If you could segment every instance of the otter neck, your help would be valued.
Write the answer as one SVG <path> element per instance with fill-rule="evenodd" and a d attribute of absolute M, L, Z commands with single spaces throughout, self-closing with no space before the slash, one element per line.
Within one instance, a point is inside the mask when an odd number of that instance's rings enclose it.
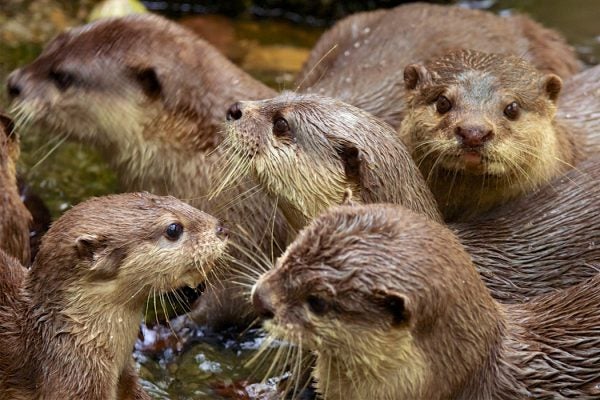
<path fill-rule="evenodd" d="M 31 342 L 42 346 L 33 350 L 65 365 L 52 366 L 58 369 L 71 363 L 79 363 L 98 371 L 100 375 L 116 379 L 131 360 L 131 355 L 142 317 L 145 294 L 138 293 L 128 301 L 123 301 L 114 294 L 116 282 L 106 281 L 90 284 L 82 284 L 79 280 L 86 278 L 58 277 L 52 280 L 51 272 L 38 277 L 36 265 L 37 259 L 25 281 L 25 292 L 28 298 L 28 308 L 26 322 L 29 326 L 28 331 L 36 332 Z M 43 271 L 57 271 L 50 265 L 44 265 Z M 62 342 L 71 342 L 66 347 Z M 64 354 L 68 350 L 74 354 Z M 95 355 L 87 359 L 89 354 Z M 57 336 L 63 339 L 57 341 Z"/>
<path fill-rule="evenodd" d="M 399 338 L 400 345 L 389 347 L 390 342 L 386 340 L 367 340 L 362 343 L 369 343 L 370 349 L 354 348 L 347 352 L 343 350 L 334 353 L 327 350 L 317 352 L 317 360 L 313 375 L 317 382 L 317 391 L 324 400 L 341 399 L 349 400 L 376 399 L 387 400 L 410 399 L 425 399 L 423 392 L 426 376 L 426 368 L 423 355 L 412 344 L 412 339 Z M 372 354 L 377 354 L 376 359 Z"/>

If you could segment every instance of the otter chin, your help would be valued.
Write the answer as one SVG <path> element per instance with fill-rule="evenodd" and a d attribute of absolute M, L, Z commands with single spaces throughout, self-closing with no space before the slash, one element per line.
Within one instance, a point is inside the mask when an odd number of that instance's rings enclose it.
<path fill-rule="evenodd" d="M 562 87 L 562 80 L 556 75 L 542 73 L 524 60 L 512 56 L 484 53 L 472 50 L 461 50 L 452 52 L 424 64 L 413 64 L 406 67 L 404 73 L 406 92 L 407 112 L 400 128 L 399 133 L 429 184 L 446 219 L 450 220 L 470 218 L 541 186 L 571 167 L 582 158 L 582 135 L 575 129 L 568 129 L 556 120 L 556 102 Z"/>
<path fill-rule="evenodd" d="M 320 216 L 302 231 L 273 268 L 257 280 L 251 298 L 258 313 L 268 320 L 265 327 L 274 338 L 286 340 L 314 353 L 317 361 L 312 373 L 322 399 L 370 399 L 395 400 L 557 398 L 595 399 L 600 395 L 600 338 L 597 333 L 599 323 L 600 275 L 565 290 L 533 298 L 524 304 L 506 306 L 494 301 L 478 275 L 470 257 L 450 229 L 402 207 L 379 204 L 337 207 Z"/>
<path fill-rule="evenodd" d="M 196 286 L 204 280 L 224 253 L 227 242 L 227 232 L 216 219 L 174 198 L 141 193 L 108 196 L 89 200 L 72 208 L 54 223 L 43 239 L 40 249 L 30 270 L 26 270 L 10 257 L 0 254 L 0 287 L 3 293 L 13 293 L 8 297 L 0 297 L 0 398 L 33 399 L 150 399 L 138 383 L 132 363 L 131 353 L 138 333 L 145 303 L 150 295 L 160 295 L 186 285 Z"/>

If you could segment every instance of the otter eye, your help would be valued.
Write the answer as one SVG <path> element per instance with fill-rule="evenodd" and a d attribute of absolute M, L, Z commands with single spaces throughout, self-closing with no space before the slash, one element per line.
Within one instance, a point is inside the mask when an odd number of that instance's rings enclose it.
<path fill-rule="evenodd" d="M 520 110 L 519 106 L 517 102 L 513 102 L 511 103 L 505 107 L 504 111 L 504 115 L 510 120 L 515 120 L 519 117 L 520 111 Z"/>
<path fill-rule="evenodd" d="M 307 303 L 311 312 L 312 312 L 317 315 L 322 315 L 328 311 L 328 304 L 325 300 L 320 297 L 312 295 L 311 295 L 307 297 Z"/>
<path fill-rule="evenodd" d="M 290 128 L 288 123 L 285 119 L 280 117 L 275 120 L 273 126 L 273 131 L 274 135 L 278 136 L 282 136 L 289 135 Z"/>
<path fill-rule="evenodd" d="M 165 232 L 165 236 L 170 240 L 174 241 L 179 239 L 181 236 L 183 232 L 183 226 L 179 223 L 171 223 L 167 228 Z"/>
<path fill-rule="evenodd" d="M 73 74 L 62 71 L 52 71 L 49 76 L 51 80 L 53 80 L 58 89 L 63 91 L 72 86 L 75 81 L 75 78 Z"/>
<path fill-rule="evenodd" d="M 436 109 L 439 114 L 444 114 L 451 110 L 452 106 L 452 104 L 448 98 L 442 95 L 441 95 L 437 98 L 436 103 Z"/>

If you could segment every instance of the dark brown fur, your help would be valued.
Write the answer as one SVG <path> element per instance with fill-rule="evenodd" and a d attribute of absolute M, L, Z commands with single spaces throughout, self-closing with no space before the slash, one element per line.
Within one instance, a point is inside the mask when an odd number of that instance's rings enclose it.
<path fill-rule="evenodd" d="M 30 255 L 29 236 L 29 227 L 32 218 L 29 212 L 21 200 L 18 192 L 16 176 L 16 164 L 20 153 L 19 140 L 12 121 L 9 117 L 0 111 L 0 248 L 2 249 L 25 265 L 29 264 Z"/>
<path fill-rule="evenodd" d="M 318 390 L 327 399 L 343 398 L 349 400 L 372 398 L 382 400 L 413 399 L 458 399 L 596 399 L 600 394 L 600 309 L 596 306 L 600 298 L 600 275 L 571 288 L 535 298 L 523 305 L 503 306 L 492 299 L 457 237 L 441 225 L 403 208 L 380 204 L 376 205 L 339 207 L 319 217 L 300 233 L 274 268 L 259 279 L 254 289 L 254 302 L 273 315 L 265 326 L 274 336 L 287 339 L 314 352 L 318 358 L 314 373 Z"/>
<path fill-rule="evenodd" d="M 525 16 L 500 17 L 489 12 L 453 6 L 422 4 L 400 5 L 394 9 L 360 13 L 345 18 L 324 34 L 314 48 L 297 80 L 303 90 L 337 98 L 367 111 L 398 128 L 405 110 L 402 70 L 408 63 L 420 62 L 442 55 L 453 49 L 465 48 L 523 57 L 543 72 L 558 74 L 562 78 L 567 78 L 580 70 L 581 66 L 577 59 L 574 51 L 558 33 L 543 27 Z"/>
<path fill-rule="evenodd" d="M 405 74 L 407 112 L 399 130 L 401 138 L 407 145 L 436 198 L 446 220 L 462 220 L 470 218 L 533 190 L 577 164 L 586 152 L 583 133 L 566 126 L 555 118 L 556 104 L 563 82 L 556 75 L 539 73 L 532 65 L 517 57 L 486 53 L 470 50 L 458 50 L 434 59 L 423 65 L 413 64 L 406 67 Z M 517 108 L 516 118 L 506 114 L 506 110 L 512 104 Z M 446 104 L 444 108 L 437 108 L 442 99 Z"/>
<path fill-rule="evenodd" d="M 8 85 L 19 92 L 14 99 L 15 109 L 23 115 L 28 115 L 44 134 L 67 135 L 72 139 L 96 146 L 118 173 L 122 188 L 127 191 L 147 190 L 157 194 L 168 194 L 182 199 L 227 221 L 237 242 L 244 246 L 259 249 L 268 258 L 288 241 L 283 217 L 279 216 L 275 205 L 248 179 L 209 201 L 209 196 L 222 180 L 223 162 L 217 146 L 222 140 L 222 124 L 228 106 L 239 98 L 253 99 L 273 96 L 275 92 L 240 70 L 207 43 L 175 23 L 154 15 L 140 15 L 100 21 L 63 33 L 48 44 L 40 56 L 31 64 L 13 72 L 9 78 Z M 235 291 L 218 294 L 223 299 L 216 299 L 212 286 L 204 294 L 195 313 L 198 320 L 216 325 L 241 322 L 246 303 Z M 248 263 L 248 259 L 235 250 L 231 253 Z M 65 89 L 60 87 L 66 76 L 68 85 Z"/>
<path fill-rule="evenodd" d="M 184 285 L 196 285 L 203 281 L 225 246 L 224 237 L 219 237 L 219 226 L 216 219 L 173 198 L 144 194 L 124 194 L 89 200 L 66 212 L 51 228 L 45 236 L 33 265 L 28 272 L 14 260 L 0 252 L 0 399 L 72 399 L 97 400 L 150 399 L 140 387 L 132 364 L 131 353 L 138 331 L 145 302 L 151 294 L 160 294 Z M 182 235 L 174 239 L 166 237 L 166 228 L 175 222 L 184 226 Z"/>
<path fill-rule="evenodd" d="M 278 203 L 293 225 L 299 229 L 328 208 L 344 201 L 344 189 L 351 189 L 355 203 L 390 202 L 400 204 L 417 211 L 428 210 L 427 216 L 436 215 L 430 194 L 422 190 L 424 181 L 391 128 L 360 110 L 340 102 L 315 96 L 287 94 L 272 100 L 241 103 L 241 119 L 229 123 L 230 140 L 226 144 L 232 146 L 232 154 L 242 158 L 268 193 L 279 199 Z M 494 297 L 509 302 L 518 302 L 555 288 L 564 288 L 594 276 L 600 265 L 600 247 L 597 242 L 600 235 L 600 186 L 600 164 L 598 158 L 592 158 L 540 189 L 520 199 L 506 204 L 490 215 L 468 223 L 451 225 L 466 245 Z M 354 149 L 354 160 L 367 171 L 357 179 L 348 176 L 348 162 L 340 154 L 340 149 Z M 282 117 L 287 118 L 290 128 L 289 134 L 277 136 L 273 131 L 273 120 Z M 413 197 L 414 204 L 406 204 L 406 196 L 414 193 L 421 194 Z"/>

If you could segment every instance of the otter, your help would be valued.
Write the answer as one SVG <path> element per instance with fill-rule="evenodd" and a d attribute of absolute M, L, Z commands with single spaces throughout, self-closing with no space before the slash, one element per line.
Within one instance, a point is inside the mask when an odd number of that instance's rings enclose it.
<path fill-rule="evenodd" d="M 314 95 L 298 95 L 289 93 L 271 100 L 238 103 L 234 107 L 237 112 L 227 124 L 228 140 L 224 142 L 235 166 L 244 165 L 269 194 L 278 199 L 278 204 L 293 226 L 299 230 L 318 215 L 343 201 L 345 190 L 351 190 L 354 204 L 382 202 L 397 203 L 441 222 L 432 193 L 425 188 L 425 181 L 404 146 L 391 127 L 361 110 L 338 101 Z M 473 257 L 494 297 L 509 302 L 520 302 L 534 295 L 575 284 L 596 274 L 600 248 L 595 242 L 600 235 L 600 214 L 598 206 L 600 195 L 600 164 L 597 158 L 590 158 L 574 169 L 520 199 L 507 203 L 496 210 L 468 222 L 451 224 Z"/>
<path fill-rule="evenodd" d="M 296 80 L 300 90 L 336 98 L 365 110 L 398 128 L 405 112 L 402 68 L 410 63 L 421 62 L 444 54 L 453 49 L 464 48 L 522 57 L 544 73 L 553 73 L 564 79 L 580 71 L 581 67 L 574 50 L 559 33 L 543 27 L 523 14 L 502 17 L 486 11 L 465 9 L 461 7 L 418 3 L 399 6 L 390 10 L 378 10 L 351 15 L 341 20 L 321 36 Z"/>
<path fill-rule="evenodd" d="M 227 232 L 216 219 L 172 197 L 162 197 L 145 193 L 134 193 L 95 198 L 73 207 L 54 223 L 42 240 L 41 248 L 30 270 L 26 270 L 12 258 L 0 255 L 0 399 L 150 399 L 139 386 L 132 364 L 131 352 L 137 336 L 145 302 L 150 295 L 163 293 L 185 285 L 194 287 L 205 280 L 211 269 L 225 251 Z"/>
<path fill-rule="evenodd" d="M 437 220 L 441 219 L 435 202 L 420 173 L 412 161 L 405 147 L 390 126 L 360 109 L 343 103 L 337 100 L 316 95 L 300 95 L 289 92 L 270 100 L 237 102 L 229 110 L 226 128 L 228 138 L 223 144 L 231 166 L 244 171 L 250 171 L 267 193 L 278 199 L 278 204 L 291 226 L 300 229 L 325 209 L 342 201 L 348 188 L 352 191 L 358 201 L 367 203 L 386 202 L 402 204 Z M 244 177 L 230 172 L 228 175 L 240 179 Z"/>
<path fill-rule="evenodd" d="M 600 64 L 577 74 L 564 81 L 564 88 L 558 100 L 557 106 L 557 119 L 562 121 L 570 127 L 574 128 L 586 133 L 586 141 L 585 145 L 586 153 L 592 155 L 600 153 Z"/>
<path fill-rule="evenodd" d="M 504 305 L 493 300 L 457 237 L 441 225 L 400 206 L 377 204 L 337 207 L 316 219 L 298 235 L 274 268 L 260 277 L 253 288 L 252 300 L 259 314 L 266 318 L 265 328 L 274 338 L 287 340 L 313 352 L 318 360 L 313 371 L 317 390 L 324 399 L 477 399 L 562 398 L 595 399 L 600 396 L 600 336 L 597 329 L 600 323 L 600 274 L 572 288 L 537 297 L 522 305 Z"/>
<path fill-rule="evenodd" d="M 136 15 L 121 18 L 101 20 L 63 33 L 50 42 L 36 60 L 10 74 L 7 84 L 15 110 L 46 135 L 67 135 L 70 139 L 97 147 L 115 170 L 124 191 L 149 191 L 153 193 L 173 195 L 228 222 L 232 232 L 232 241 L 263 253 L 266 258 L 277 255 L 287 242 L 287 228 L 274 203 L 251 181 L 242 182 L 210 201 L 209 197 L 222 179 L 223 161 L 217 145 L 222 141 L 221 124 L 228 106 L 238 98 L 271 98 L 275 92 L 243 72 L 207 43 L 181 26 L 155 15 Z M 199 322 L 217 326 L 241 323 L 240 316 L 246 303 L 242 297 L 232 292 L 217 290 L 213 285 L 202 295 L 194 314 Z M 231 254 L 243 263 L 251 262 L 234 248 Z"/>
<path fill-rule="evenodd" d="M 29 265 L 30 255 L 29 227 L 32 222 L 32 217 L 20 197 L 17 185 L 16 165 L 20 152 L 19 139 L 15 130 L 13 120 L 0 110 L 0 189 L 1 193 L 0 198 L 0 248 L 2 249 L 25 265 Z"/>
<path fill-rule="evenodd" d="M 399 130 L 400 137 L 407 146 L 429 185 L 446 220 L 466 220 L 531 191 L 577 164 L 583 158 L 584 134 L 574 129 L 570 129 L 555 118 L 557 100 L 563 83 L 556 74 L 541 74 L 532 65 L 517 57 L 485 53 L 472 50 L 457 50 L 423 64 L 410 64 L 404 70 L 407 112 Z"/>

